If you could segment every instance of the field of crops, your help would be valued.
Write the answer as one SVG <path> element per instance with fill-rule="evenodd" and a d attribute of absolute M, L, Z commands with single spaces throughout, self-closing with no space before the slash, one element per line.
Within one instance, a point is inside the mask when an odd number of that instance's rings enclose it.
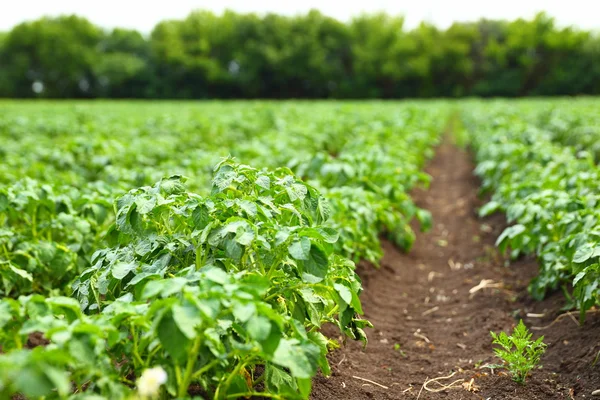
<path fill-rule="evenodd" d="M 529 285 L 530 296 L 539 300 L 562 290 L 565 310 L 578 310 L 581 323 L 600 305 L 600 115 L 596 99 L 547 101 L 438 102 L 0 102 L 0 398 L 99 399 L 203 398 L 208 399 L 252 398 L 305 399 L 311 397 L 315 377 L 332 375 L 331 355 L 349 339 L 369 347 L 376 329 L 363 309 L 363 283 L 355 265 L 379 268 L 387 244 L 409 253 L 418 235 L 432 228 L 431 207 L 413 201 L 412 191 L 425 191 L 436 176 L 423 170 L 441 143 L 458 142 L 474 155 L 485 205 L 473 211 L 483 216 L 505 214 L 508 224 L 496 243 L 514 259 L 528 258 L 539 271 Z M 402 389 L 396 391 L 385 398 L 402 398 Z"/>
<path fill-rule="evenodd" d="M 492 200 L 479 211 L 482 216 L 499 210 L 506 214 L 508 222 L 514 224 L 503 232 L 497 242 L 501 249 L 509 247 L 514 258 L 524 254 L 536 254 L 540 263 L 540 272 L 528 289 L 534 298 L 543 299 L 548 291 L 573 284 L 573 291 L 568 297 L 572 306 L 581 310 L 580 318 L 583 323 L 586 312 L 600 301 L 600 191 L 598 185 L 600 181 L 600 121 L 597 104 L 589 103 L 587 108 L 569 106 L 565 103 L 542 107 L 537 103 L 531 103 L 530 107 L 502 107 L 498 110 L 478 110 L 465 117 L 468 129 L 472 134 L 472 143 L 478 163 L 476 174 L 482 178 L 482 188 L 493 193 Z"/>

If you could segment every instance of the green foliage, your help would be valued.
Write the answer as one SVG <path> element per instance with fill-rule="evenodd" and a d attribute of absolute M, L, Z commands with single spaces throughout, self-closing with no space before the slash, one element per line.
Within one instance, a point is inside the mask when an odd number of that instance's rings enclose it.
<path fill-rule="evenodd" d="M 127 388 L 114 384 L 127 383 L 126 376 L 138 376 L 151 365 L 163 365 L 169 378 L 165 389 L 172 396 L 185 397 L 192 381 L 218 399 L 250 395 L 256 391 L 254 380 L 263 383 L 265 392 L 291 398 L 306 398 L 311 390 L 307 381 L 320 369 L 326 375 L 330 373 L 327 358 L 329 340 L 316 330 L 325 322 L 334 323 L 351 338 L 367 341 L 363 328 L 371 325 L 357 316 L 362 312 L 359 297 L 361 286 L 352 263 L 331 251 L 338 236 L 334 229 L 319 226 L 330 216 L 324 198 L 313 188 L 295 179 L 288 170 L 264 172 L 226 160 L 217 166 L 211 196 L 205 198 L 186 192 L 182 179 L 177 176 L 165 179 L 153 186 L 131 191 L 116 201 L 115 247 L 97 251 L 92 257 L 92 266 L 83 272 L 74 285 L 74 297 L 21 296 L 18 300 L 6 299 L 0 304 L 3 351 L 8 353 L 0 362 L 16 362 L 0 379 L 0 387 L 7 393 L 22 391 L 39 396 L 52 396 L 56 387 L 59 395 L 68 391 L 69 385 L 64 383 L 66 373 L 78 387 L 94 376 L 103 378 L 85 390 L 118 399 Z M 38 332 L 48 339 L 57 359 L 44 360 L 49 357 L 43 349 L 23 353 L 23 345 L 28 335 Z M 27 375 L 40 381 L 15 379 L 21 375 Z M 258 380 L 257 366 L 265 376 Z"/>
<path fill-rule="evenodd" d="M 44 18 L 31 22 L 25 22 L 13 28 L 3 40 L 2 50 L 3 54 L 2 58 L 9 60 L 3 63 L 3 78 L 9 81 L 9 91 L 0 95 L 5 96 L 34 97 L 88 97 L 93 96 L 94 75 L 92 69 L 98 58 L 97 47 L 102 38 L 102 31 L 85 19 L 74 16 L 64 16 L 56 18 Z M 43 84 L 43 90 L 38 95 L 32 91 L 32 85 L 35 81 Z"/>
<path fill-rule="evenodd" d="M 43 185 L 29 178 L 25 178 L 0 190 L 0 259 L 2 284 L 0 288 L 0 294 L 4 296 L 13 296 L 29 293 L 59 293 L 83 267 L 89 265 L 86 257 L 98 242 L 106 227 L 106 223 L 111 206 L 109 201 L 82 195 L 79 190 L 60 187 L 54 188 L 48 184 Z"/>
<path fill-rule="evenodd" d="M 544 337 L 542 336 L 535 341 L 531 341 L 532 335 L 524 324 L 521 319 L 519 323 L 514 329 L 512 335 L 507 335 L 504 331 L 499 334 L 490 331 L 494 344 L 501 346 L 494 349 L 496 355 L 504 361 L 506 365 L 505 368 L 508 369 L 514 380 L 523 385 L 529 372 L 538 365 L 541 357 L 544 353 L 547 345 L 543 343 Z"/>
<path fill-rule="evenodd" d="M 0 37 L 0 97 L 78 97 L 153 98 L 374 98 L 559 95 L 600 94 L 600 68 L 596 61 L 600 55 L 600 40 L 596 34 L 567 27 L 557 27 L 554 19 L 541 12 L 530 20 L 498 21 L 484 20 L 455 24 L 444 30 L 424 22 L 410 31 L 404 27 L 404 18 L 381 13 L 360 15 L 345 24 L 314 10 L 295 16 L 243 14 L 227 11 L 220 15 L 207 11 L 193 11 L 185 19 L 160 21 L 146 38 L 138 32 L 124 29 L 104 32 L 83 18 L 73 17 L 44 18 L 19 25 Z M 43 89 L 39 94 L 32 90 L 35 82 L 43 84 Z"/>
<path fill-rule="evenodd" d="M 232 273 L 246 271 L 249 278 L 269 282 L 265 297 L 274 306 L 296 318 L 310 328 L 319 328 L 323 322 L 334 322 L 352 338 L 367 340 L 361 329 L 366 323 L 353 319 L 356 313 L 362 313 L 359 300 L 360 282 L 353 271 L 353 264 L 333 253 L 333 245 L 338 239 L 338 232 L 322 224 L 329 218 L 330 209 L 324 198 L 312 187 L 295 179 L 288 169 L 267 173 L 226 160 L 217 166 L 210 196 L 205 198 L 186 192 L 181 178 L 176 176 L 161 181 L 154 186 L 134 190 L 117 200 L 116 221 L 113 232 L 117 246 L 96 252 L 92 257 L 92 267 L 83 272 L 74 285 L 74 293 L 84 309 L 101 310 L 104 304 L 128 294 L 139 300 L 144 284 L 152 285 L 154 280 L 177 274 L 193 265 L 197 271 L 212 265 Z"/>
<path fill-rule="evenodd" d="M 365 341 L 369 322 L 361 318 L 361 284 L 351 259 L 378 262 L 381 252 L 380 234 L 384 233 L 407 249 L 415 238 L 409 224 L 415 218 L 426 228 L 431 223 L 428 212 L 416 208 L 407 193 L 411 188 L 428 184 L 428 176 L 419 171 L 439 139 L 444 108 L 427 109 L 415 104 L 203 103 L 145 104 L 135 103 L 7 103 L 0 118 L 0 295 L 0 398 L 22 395 L 51 399 L 96 397 L 118 399 L 141 397 L 145 371 L 165 372 L 158 398 L 186 398 L 189 391 L 213 399 L 264 397 L 279 399 L 308 399 L 314 374 L 330 375 L 327 353 L 339 344 L 319 331 L 325 322 L 339 328 L 333 336 Z M 127 47 L 135 35 L 124 33 L 111 48 Z"/>
<path fill-rule="evenodd" d="M 502 250 L 510 249 L 513 258 L 523 254 L 537 254 L 541 269 L 528 288 L 535 298 L 541 299 L 550 291 L 561 288 L 567 295 L 569 309 L 578 306 L 582 323 L 587 310 L 600 303 L 600 234 L 597 229 L 600 218 L 600 195 L 592 183 L 600 180 L 600 171 L 594 146 L 585 147 L 599 137 L 596 126 L 597 114 L 588 112 L 586 99 L 579 102 L 560 102 L 563 112 L 557 112 L 556 105 L 546 106 L 541 103 L 521 103 L 518 112 L 505 103 L 497 103 L 494 109 L 487 108 L 483 111 L 474 106 L 464 116 L 477 155 L 478 165 L 475 172 L 482 178 L 484 190 L 493 192 L 492 201 L 480 210 L 483 216 L 498 211 L 505 212 L 510 226 L 499 237 L 497 243 Z"/>

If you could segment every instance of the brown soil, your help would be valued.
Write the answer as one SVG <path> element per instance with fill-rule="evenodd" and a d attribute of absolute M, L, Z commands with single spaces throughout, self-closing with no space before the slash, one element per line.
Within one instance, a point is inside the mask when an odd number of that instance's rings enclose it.
<path fill-rule="evenodd" d="M 514 383 L 504 372 L 483 367 L 487 364 L 498 364 L 499 360 L 494 358 L 489 331 L 510 331 L 521 317 L 528 327 L 545 327 L 560 315 L 564 300 L 561 293 L 555 293 L 543 302 L 534 302 L 527 294 L 527 284 L 537 271 L 535 259 L 522 259 L 509 265 L 495 250 L 494 241 L 506 225 L 503 217 L 498 215 L 481 221 L 475 211 L 484 203 L 477 196 L 479 183 L 472 173 L 473 165 L 468 153 L 445 142 L 426 170 L 434 178 L 429 191 L 414 191 L 413 196 L 418 205 L 432 211 L 435 225 L 430 233 L 418 234 L 415 246 L 409 254 L 402 253 L 389 243 L 384 243 L 385 254 L 379 270 L 367 265 L 358 266 L 365 288 L 362 298 L 366 317 L 376 326 L 368 331 L 369 341 L 366 350 L 357 342 L 349 342 L 330 356 L 333 373 L 330 378 L 319 377 L 315 379 L 312 400 L 363 399 L 401 399 L 405 398 L 438 399 L 575 399 L 592 398 L 591 393 L 600 388 L 600 359 L 593 365 L 600 353 L 600 313 L 590 313 L 584 326 L 580 327 L 567 315 L 546 329 L 533 331 L 535 337 L 544 333 L 548 349 L 542 360 L 543 368 L 533 371 L 525 387 Z M 470 293 L 485 278 L 501 287 L 483 289 Z M 428 384 L 423 388 L 426 379 L 448 377 Z M 440 384 L 449 385 L 448 389 L 437 392 L 427 391 L 443 389 Z M 542 317 L 526 317 L 532 314 L 546 314 Z"/>

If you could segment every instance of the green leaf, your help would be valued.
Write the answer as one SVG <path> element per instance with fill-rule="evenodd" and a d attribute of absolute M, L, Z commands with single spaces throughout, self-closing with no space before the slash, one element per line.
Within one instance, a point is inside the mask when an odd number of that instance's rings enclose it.
<path fill-rule="evenodd" d="M 122 279 L 126 276 L 131 272 L 136 270 L 137 266 L 138 265 L 134 263 L 130 263 L 120 262 L 118 263 L 112 267 L 111 272 L 112 276 L 117 279 Z"/>
<path fill-rule="evenodd" d="M 257 310 L 255 304 L 251 302 L 246 303 L 235 303 L 233 307 L 233 314 L 236 319 L 243 323 L 249 320 L 255 316 Z"/>
<path fill-rule="evenodd" d="M 267 339 L 271 331 L 271 322 L 265 317 L 260 315 L 249 319 L 247 323 L 246 328 L 248 332 L 252 338 L 258 341 L 263 341 Z"/>
<path fill-rule="evenodd" d="M 316 374 L 317 364 L 317 359 L 319 358 L 320 352 L 317 346 L 311 343 L 301 343 L 295 339 L 282 339 L 273 356 L 273 362 L 281 366 L 289 369 L 293 377 L 310 379 Z"/>
<path fill-rule="evenodd" d="M 227 390 L 227 394 L 231 395 L 236 394 L 248 392 L 250 390 L 249 383 L 245 378 L 243 374 L 238 374 L 233 376 L 230 382 L 229 386 Z"/>
<path fill-rule="evenodd" d="M 331 204 L 326 200 L 320 197 L 317 208 L 319 219 L 318 223 L 322 223 L 326 221 L 331 217 L 332 211 Z"/>
<path fill-rule="evenodd" d="M 76 299 L 68 297 L 60 296 L 55 296 L 47 299 L 47 303 L 55 308 L 61 308 L 65 313 L 69 321 L 74 321 L 82 316 L 80 303 Z"/>
<path fill-rule="evenodd" d="M 318 361 L 319 368 L 320 368 L 323 375 L 327 377 L 331 375 L 331 369 L 327 360 L 328 348 L 329 341 L 322 333 L 318 332 L 308 332 L 308 336 L 310 340 L 314 343 L 320 348 L 321 354 Z"/>
<path fill-rule="evenodd" d="M 309 192 L 308 191 L 307 187 L 303 184 L 302 184 L 295 183 L 290 186 L 286 187 L 286 190 L 288 195 L 291 202 L 295 202 L 297 200 L 303 200 L 307 194 Z"/>
<path fill-rule="evenodd" d="M 586 270 L 579 272 L 575 277 L 573 281 L 573 284 L 574 286 L 586 276 L 587 272 L 588 271 L 584 271 Z"/>
<path fill-rule="evenodd" d="M 208 267 L 201 270 L 203 274 L 204 278 L 219 284 L 226 284 L 229 279 L 229 275 L 224 271 L 218 268 L 214 267 Z"/>
<path fill-rule="evenodd" d="M 43 372 L 43 368 L 38 367 L 33 367 L 23 368 L 17 376 L 13 384 L 17 391 L 22 393 L 31 398 L 38 398 L 50 395 L 52 391 L 56 388 L 54 381 Z"/>
<path fill-rule="evenodd" d="M 67 373 L 58 369 L 48 366 L 44 366 L 44 372 L 53 385 L 61 396 L 67 396 L 71 391 L 71 384 Z"/>
<path fill-rule="evenodd" d="M 2 330 L 7 324 L 9 322 L 13 320 L 13 308 L 9 302 L 10 300 L 9 301 L 3 300 L 5 301 L 0 301 L 0 330 Z"/>
<path fill-rule="evenodd" d="M 254 183 L 258 186 L 266 190 L 269 190 L 270 188 L 270 178 L 264 175 L 259 175 Z"/>
<path fill-rule="evenodd" d="M 578 248 L 573 257 L 573 262 L 576 263 L 583 263 L 593 257 L 595 250 L 592 244 L 586 244 Z"/>
<path fill-rule="evenodd" d="M 164 314 L 160 320 L 156 328 L 156 331 L 161 344 L 170 355 L 177 360 L 181 360 L 185 358 L 187 354 L 187 350 L 190 341 L 186 335 L 179 329 L 178 325 L 174 319 L 172 312 L 169 311 Z"/>
<path fill-rule="evenodd" d="M 297 261 L 302 267 L 302 279 L 308 283 L 317 283 L 322 281 L 327 274 L 328 268 L 328 260 L 324 251 L 318 245 L 312 245 L 310 251 L 308 260 L 304 261 Z"/>
<path fill-rule="evenodd" d="M 241 245 L 234 239 L 228 239 L 226 240 L 225 241 L 225 255 L 235 261 L 239 262 L 243 254 L 243 249 Z"/>
<path fill-rule="evenodd" d="M 202 230 L 207 226 L 210 221 L 210 217 L 208 209 L 204 204 L 197 206 L 192 213 L 192 218 L 194 225 L 195 229 Z"/>
<path fill-rule="evenodd" d="M 161 190 L 170 195 L 173 194 L 178 194 L 184 192 L 186 188 L 184 184 L 185 180 L 186 179 L 179 175 L 174 175 L 164 179 L 160 181 L 160 186 Z"/>
<path fill-rule="evenodd" d="M 495 212 L 499 210 L 501 206 L 498 202 L 494 201 L 490 201 L 482 207 L 481 207 L 479 211 L 479 215 L 480 217 L 484 217 L 490 215 Z"/>
<path fill-rule="evenodd" d="M 246 231 L 242 233 L 237 235 L 236 234 L 235 241 L 243 246 L 247 246 L 251 245 L 254 240 L 255 236 L 254 232 L 250 231 Z"/>
<path fill-rule="evenodd" d="M 432 226 L 432 216 L 430 212 L 426 210 L 422 209 L 417 209 L 416 216 L 420 224 L 420 228 L 422 232 L 426 232 L 430 230 Z"/>
<path fill-rule="evenodd" d="M 1 192 L 0 193 L 0 212 L 3 212 L 7 210 L 9 205 L 9 201 L 7 196 L 5 193 Z"/>
<path fill-rule="evenodd" d="M 285 392 L 285 388 L 290 388 L 294 391 L 296 390 L 296 386 L 294 380 L 291 375 L 280 368 L 269 363 L 265 365 L 266 382 L 268 386 L 272 391 L 281 392 Z"/>
<path fill-rule="evenodd" d="M 147 283 L 144 288 L 142 295 L 142 299 L 147 299 L 156 297 L 159 294 L 169 285 L 169 280 L 154 280 Z"/>
<path fill-rule="evenodd" d="M 309 398 L 310 395 L 312 390 L 312 379 L 310 378 L 300 378 L 296 380 L 298 388 L 300 393 L 303 398 Z"/>
<path fill-rule="evenodd" d="M 137 197 L 135 201 L 137 208 L 138 212 L 142 215 L 145 215 L 149 213 L 153 210 L 156 205 L 156 199 L 155 197 L 151 197 L 146 195 L 147 196 L 141 196 Z"/>
<path fill-rule="evenodd" d="M 311 244 L 310 239 L 303 237 L 298 240 L 294 241 L 288 248 L 289 253 L 294 259 L 299 260 L 308 260 L 310 256 Z"/>
<path fill-rule="evenodd" d="M 172 315 L 175 322 L 180 331 L 189 339 L 194 339 L 197 335 L 196 329 L 198 329 L 202 324 L 202 319 L 198 313 L 198 309 L 189 304 L 187 305 L 174 305 L 172 308 Z"/>
<path fill-rule="evenodd" d="M 246 200 L 240 200 L 238 204 L 242 210 L 246 212 L 246 214 L 250 217 L 255 217 L 257 214 L 257 205 L 254 203 L 250 201 Z"/>
<path fill-rule="evenodd" d="M 327 243 L 335 243 L 337 242 L 339 237 L 339 233 L 336 229 L 325 227 L 323 228 L 318 228 L 319 233 L 323 236 L 323 240 Z"/>
<path fill-rule="evenodd" d="M 23 278 L 31 282 L 33 282 L 33 276 L 28 272 L 15 266 L 11 263 L 8 264 L 10 270 L 22 278 Z"/>
<path fill-rule="evenodd" d="M 512 239 L 513 238 L 526 231 L 526 227 L 524 225 L 518 224 L 513 226 L 506 228 L 498 238 L 496 242 L 496 246 L 498 246 L 502 243 L 508 238 Z"/>
<path fill-rule="evenodd" d="M 352 303 L 352 293 L 350 289 L 346 286 L 342 284 L 336 283 L 333 285 L 336 290 L 344 302 L 348 305 Z"/>

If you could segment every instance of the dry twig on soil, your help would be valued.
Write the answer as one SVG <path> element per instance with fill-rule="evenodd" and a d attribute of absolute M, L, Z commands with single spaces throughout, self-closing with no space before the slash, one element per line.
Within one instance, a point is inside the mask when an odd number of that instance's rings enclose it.
<path fill-rule="evenodd" d="M 422 315 L 423 316 L 425 316 L 438 310 L 439 310 L 439 307 L 437 306 L 434 307 L 428 310 L 423 312 Z"/>
<path fill-rule="evenodd" d="M 462 383 L 464 382 L 464 379 L 459 379 L 454 381 L 447 385 L 444 384 L 438 381 L 451 378 L 457 373 L 456 371 L 451 374 L 447 376 L 440 377 L 431 379 L 427 378 L 423 384 L 419 393 L 418 399 L 423 389 L 427 390 L 426 391 L 435 393 L 443 391 L 454 388 L 458 388 L 462 387 Z M 435 389 L 427 387 L 431 383 L 437 383 L 440 387 Z M 460 385 L 458 386 L 455 385 L 460 383 Z"/>
<path fill-rule="evenodd" d="M 351 376 L 355 379 L 361 380 L 375 385 L 384 389 L 388 389 L 390 388 L 386 386 L 378 383 L 371 380 L 356 376 Z"/>
<path fill-rule="evenodd" d="M 573 314 L 570 310 L 568 312 L 561 314 L 554 319 L 551 323 L 545 326 L 541 327 L 531 327 L 532 330 L 543 330 L 547 329 L 551 327 L 565 317 L 569 317 L 578 325 L 579 325 L 578 321 L 574 318 Z M 586 314 L 599 312 L 600 310 L 595 309 L 591 309 L 586 312 Z"/>
<path fill-rule="evenodd" d="M 416 400 L 419 400 L 420 397 L 422 392 L 425 385 L 425 381 L 426 383 L 429 378 L 427 377 L 426 377 L 426 379 L 418 393 Z"/>
<path fill-rule="evenodd" d="M 482 279 L 479 284 L 475 286 L 469 290 L 470 296 L 468 297 L 473 298 L 475 294 L 475 293 L 486 288 L 503 288 L 503 283 L 499 282 L 497 283 L 490 279 Z"/>
<path fill-rule="evenodd" d="M 470 378 L 472 379 L 468 382 L 466 382 L 466 381 L 462 383 L 463 388 L 468 391 L 471 392 L 475 393 L 475 392 L 479 391 L 479 387 L 475 384 L 474 378 Z"/>
<path fill-rule="evenodd" d="M 427 343 L 430 344 L 431 342 L 426 336 L 420 333 L 421 330 L 419 328 L 413 335 L 423 340 Z"/>

